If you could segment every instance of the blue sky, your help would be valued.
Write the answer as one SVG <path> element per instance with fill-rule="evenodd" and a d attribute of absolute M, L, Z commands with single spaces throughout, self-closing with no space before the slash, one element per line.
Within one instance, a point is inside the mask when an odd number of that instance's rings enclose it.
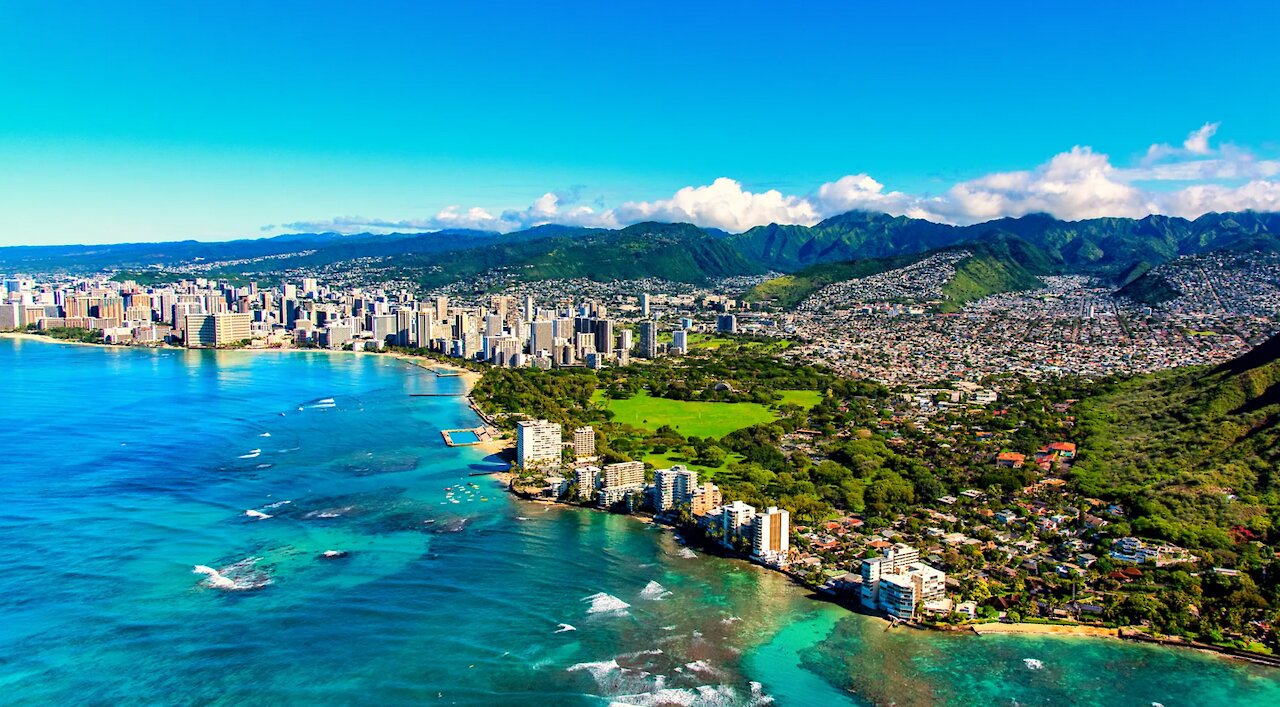
<path fill-rule="evenodd" d="M 1046 208 L 1066 217 L 1160 211 L 1182 214 L 1279 203 L 1280 99 L 1271 85 L 1280 74 L 1280 9 L 1269 3 L 998 3 L 975 8 L 957 3 L 624 3 L 124 2 L 106 3 L 6 2 L 0 12 L 0 244 L 231 238 L 310 228 L 357 230 L 465 225 L 508 229 L 546 220 L 612 225 L 642 218 L 679 218 L 732 228 L 772 219 L 807 223 L 844 207 L 873 208 L 959 222 Z"/>

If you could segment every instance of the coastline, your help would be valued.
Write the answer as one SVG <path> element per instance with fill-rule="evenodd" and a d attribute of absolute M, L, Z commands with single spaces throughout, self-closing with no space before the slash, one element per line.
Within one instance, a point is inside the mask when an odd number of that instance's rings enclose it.
<path fill-rule="evenodd" d="M 95 343 L 56 338 L 49 336 L 19 331 L 4 331 L 0 333 L 0 338 L 8 338 L 21 341 L 30 341 L 46 343 L 93 347 L 116 348 L 128 348 L 126 347 L 102 343 Z"/>
<path fill-rule="evenodd" d="M 354 351 L 317 348 L 279 347 L 247 347 L 230 349 L 189 349 L 179 346 L 162 345 L 154 346 L 136 346 L 120 344 L 98 343 L 61 339 L 50 336 L 28 332 L 16 331 L 0 331 L 0 338 L 55 344 L 116 349 L 138 349 L 182 351 L 191 350 L 201 350 L 269 353 L 318 353 L 330 355 L 354 355 L 387 356 L 429 369 L 437 368 L 455 373 L 464 383 L 468 395 L 483 374 L 451 363 L 400 353 L 387 354 L 373 351 Z M 418 362 L 430 362 L 430 365 L 423 365 Z"/>
<path fill-rule="evenodd" d="M 1187 641 L 1149 636 L 1140 627 L 1119 629 L 1077 624 L 1005 623 L 994 622 L 951 626 L 931 626 L 914 623 L 899 624 L 908 628 L 967 634 L 974 636 L 999 635 L 1054 636 L 1062 638 L 1104 638 L 1149 643 L 1163 647 L 1190 649 L 1224 658 L 1245 661 L 1272 667 L 1280 667 L 1280 662 L 1263 655 Z M 449 371 L 463 380 L 468 405 L 486 425 L 490 419 L 478 410 L 469 393 L 484 374 L 455 364 L 431 358 L 391 352 L 390 357 L 422 368 Z M 172 346 L 144 347 L 68 340 L 27 332 L 0 332 L 0 338 L 56 344 L 120 349 L 139 348 L 183 351 L 188 349 Z M 260 348 L 225 349 L 224 351 L 312 353 L 351 355 L 388 355 L 380 352 L 301 348 L 292 347 Z M 594 508 L 531 498 L 510 486 L 515 476 L 509 472 L 488 474 L 510 493 L 525 501 L 558 505 L 600 512 Z M 486 455 L 500 454 L 514 447 L 514 439 L 498 436 L 472 446 Z M 815 588 L 784 568 L 773 567 L 754 562 L 742 556 L 728 556 L 785 575 L 797 586 L 813 592 Z M 847 610 L 876 618 L 888 625 L 889 621 L 878 615 L 858 611 L 831 597 L 816 592 L 811 598 L 844 606 Z M 654 521 L 651 515 L 627 515 L 637 522 L 661 527 L 668 532 L 675 533 L 680 529 Z"/>
<path fill-rule="evenodd" d="M 1105 639 L 1148 643 L 1162 647 L 1189 649 L 1216 656 L 1222 659 L 1244 661 L 1259 665 L 1280 668 L 1280 658 L 1186 641 L 1150 637 L 1141 627 L 1110 628 L 1084 624 L 1066 624 L 1011 622 L 995 622 L 939 626 L 910 622 L 893 622 L 879 614 L 862 611 L 832 595 L 826 594 L 803 581 L 800 576 L 782 568 L 761 564 L 739 555 L 722 555 L 728 559 L 735 559 L 785 576 L 797 586 L 811 592 L 809 596 L 811 600 L 835 604 L 850 612 L 879 620 L 889 629 L 899 626 L 919 631 L 933 631 L 963 635 L 975 638 L 991 635 L 1040 636 L 1067 638 Z M 490 476 L 502 484 L 507 492 L 526 502 L 561 506 L 595 512 L 607 512 L 597 508 L 532 497 L 512 487 L 515 475 L 509 472 L 501 472 Z M 676 527 L 658 522 L 650 515 L 622 514 L 636 522 L 660 528 L 674 535 L 680 530 Z"/>
<path fill-rule="evenodd" d="M 1119 629 L 1076 624 L 1002 623 L 994 622 L 959 627 L 969 629 L 974 634 L 979 636 L 1005 634 L 1040 635 L 1090 637 L 1118 639 L 1122 637 Z"/>

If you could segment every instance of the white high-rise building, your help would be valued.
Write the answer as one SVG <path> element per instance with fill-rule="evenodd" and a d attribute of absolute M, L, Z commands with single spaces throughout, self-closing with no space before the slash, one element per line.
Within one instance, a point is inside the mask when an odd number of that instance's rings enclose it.
<path fill-rule="evenodd" d="M 608 464 L 602 469 L 599 500 L 601 506 L 607 508 L 623 500 L 627 494 L 642 492 L 644 488 L 644 463 L 637 461 Z"/>
<path fill-rule="evenodd" d="M 919 553 L 915 548 L 900 544 L 887 549 L 883 557 L 864 559 L 861 570 L 862 579 L 861 598 L 863 606 L 869 609 L 879 610 L 897 618 L 914 619 L 916 605 L 945 598 L 945 573 L 918 561 Z"/>
<path fill-rule="evenodd" d="M 789 549 L 789 511 L 771 506 L 755 517 L 752 548 L 752 555 L 767 562 L 780 564 L 785 562 Z"/>
<path fill-rule="evenodd" d="M 655 492 L 654 501 L 657 512 L 671 511 L 682 505 L 689 505 L 693 492 L 697 485 L 697 472 L 680 465 L 676 465 L 668 469 L 662 469 L 655 471 Z"/>
<path fill-rule="evenodd" d="M 557 462 L 561 459 L 561 425 L 543 420 L 535 421 L 519 421 L 517 428 L 517 459 L 521 467 L 528 467 Z"/>
<path fill-rule="evenodd" d="M 671 348 L 672 351 L 683 355 L 688 353 L 688 334 L 686 330 L 682 329 L 678 329 L 673 332 Z"/>
<path fill-rule="evenodd" d="M 722 507 L 721 517 L 723 532 L 723 544 L 727 547 L 733 547 L 736 540 L 749 536 L 757 512 L 754 507 L 739 500 L 737 500 Z"/>

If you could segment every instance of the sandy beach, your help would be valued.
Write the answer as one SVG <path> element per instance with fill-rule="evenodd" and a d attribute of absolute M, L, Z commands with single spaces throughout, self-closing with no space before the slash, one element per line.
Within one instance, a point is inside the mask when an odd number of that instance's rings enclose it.
<path fill-rule="evenodd" d="M 1045 635 L 1101 637 L 1119 638 L 1118 630 L 1095 626 L 1027 623 L 988 623 L 986 624 L 976 624 L 971 627 L 974 633 L 979 635 L 996 634 L 1032 634 Z"/>
<path fill-rule="evenodd" d="M 87 346 L 117 348 L 125 348 L 111 345 L 53 338 L 53 337 L 25 332 L 7 331 L 9 332 L 0 332 L 0 337 L 25 341 L 82 346 Z"/>

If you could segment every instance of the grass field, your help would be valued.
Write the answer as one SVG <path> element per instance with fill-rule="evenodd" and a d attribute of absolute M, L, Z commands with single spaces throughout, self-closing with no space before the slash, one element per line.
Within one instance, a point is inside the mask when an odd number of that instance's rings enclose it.
<path fill-rule="evenodd" d="M 604 404 L 615 413 L 614 421 L 643 429 L 654 430 L 663 425 L 669 425 L 685 436 L 712 437 L 721 437 L 737 429 L 775 420 L 775 413 L 765 406 L 753 403 L 726 403 L 691 401 L 679 401 L 662 398 L 654 398 L 643 392 L 626 400 L 612 400 L 597 392 L 596 401 Z"/>
<path fill-rule="evenodd" d="M 754 403 L 728 403 L 674 400 L 651 397 L 644 392 L 625 400 L 610 400 L 598 391 L 593 399 L 616 413 L 613 421 L 652 431 L 663 425 L 669 425 L 685 436 L 712 437 L 718 438 L 738 429 L 772 421 L 777 418 L 775 412 L 766 406 Z M 809 407 L 817 403 L 822 396 L 818 391 L 782 391 L 783 402 Z"/>
<path fill-rule="evenodd" d="M 671 451 L 665 454 L 646 454 L 641 461 L 651 464 L 657 469 L 669 468 L 679 463 L 698 472 L 700 481 L 711 478 L 726 466 L 743 461 L 743 457 L 735 453 L 728 454 L 722 467 L 716 468 L 708 467 L 696 464 L 684 459 L 675 451 Z"/>
<path fill-rule="evenodd" d="M 809 390 L 785 390 L 779 392 L 782 397 L 780 404 L 790 404 L 799 406 L 803 408 L 808 409 L 819 403 L 823 396 L 821 392 Z"/>

